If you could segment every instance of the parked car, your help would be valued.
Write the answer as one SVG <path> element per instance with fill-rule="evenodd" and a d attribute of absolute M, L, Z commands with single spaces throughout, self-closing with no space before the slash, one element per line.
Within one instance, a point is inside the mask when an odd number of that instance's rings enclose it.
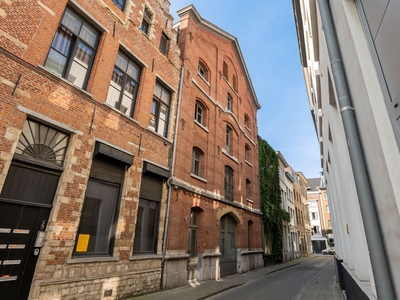
<path fill-rule="evenodd" d="M 325 255 L 335 255 L 335 248 L 333 247 L 329 247 L 327 248 L 323 250 L 322 249 L 322 254 Z"/>

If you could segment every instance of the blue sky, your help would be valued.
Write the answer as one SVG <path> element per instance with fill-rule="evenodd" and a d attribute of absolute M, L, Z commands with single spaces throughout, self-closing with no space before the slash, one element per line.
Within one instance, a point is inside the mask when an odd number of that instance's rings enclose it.
<path fill-rule="evenodd" d="M 318 142 L 310 112 L 299 56 L 291 1 L 261 0 L 256 1 L 236 0 L 169 0 L 171 4 L 170 11 L 175 23 L 179 21 L 176 11 L 190 4 L 194 5 L 203 18 L 219 27 L 237 38 L 259 102 L 262 107 L 258 112 L 258 133 L 264 139 L 276 150 L 282 153 L 289 165 L 297 171 L 301 171 L 308 178 L 318 177 L 321 170 Z"/>

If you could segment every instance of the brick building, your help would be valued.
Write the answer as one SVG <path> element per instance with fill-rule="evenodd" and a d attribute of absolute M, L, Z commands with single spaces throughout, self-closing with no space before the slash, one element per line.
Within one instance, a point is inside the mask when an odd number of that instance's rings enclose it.
<path fill-rule="evenodd" d="M 229 274 L 245 272 L 263 265 L 262 222 L 260 207 L 256 113 L 260 107 L 249 76 L 237 39 L 228 33 L 202 18 L 194 6 L 190 5 L 178 11 L 180 22 L 175 26 L 179 32 L 179 43 L 183 65 L 182 99 L 177 124 L 177 141 L 171 193 L 166 246 L 165 286 L 170 287 L 183 284 L 190 280 L 218 279 Z"/>
<path fill-rule="evenodd" d="M 162 268 L 162 246 L 168 189 L 166 179 L 170 177 L 171 159 L 180 76 L 181 60 L 167 0 L 69 0 L 10 0 L 0 2 L 0 299 L 112 299 L 160 289 Z"/>

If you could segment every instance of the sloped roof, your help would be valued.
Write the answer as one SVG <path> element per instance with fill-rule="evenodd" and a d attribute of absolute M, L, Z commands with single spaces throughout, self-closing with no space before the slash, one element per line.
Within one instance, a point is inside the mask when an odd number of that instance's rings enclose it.
<path fill-rule="evenodd" d="M 307 179 L 308 181 L 307 191 L 319 191 L 320 184 L 321 182 L 321 178 L 317 177 L 319 178 L 309 178 Z"/>
<path fill-rule="evenodd" d="M 237 56 L 240 60 L 242 69 L 247 83 L 253 99 L 258 110 L 261 106 L 258 101 L 252 82 L 243 57 L 237 38 L 215 25 L 208 21 L 203 19 L 193 4 L 191 4 L 177 11 L 178 16 L 181 18 L 186 14 L 190 14 L 194 21 L 201 27 L 209 31 L 218 36 L 230 41 L 233 45 L 236 51 Z"/>

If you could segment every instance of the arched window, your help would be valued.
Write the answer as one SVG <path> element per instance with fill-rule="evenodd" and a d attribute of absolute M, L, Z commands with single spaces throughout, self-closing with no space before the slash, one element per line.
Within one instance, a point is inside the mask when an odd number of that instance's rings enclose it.
<path fill-rule="evenodd" d="M 248 115 L 246 113 L 244 116 L 244 124 L 247 129 L 250 130 L 250 119 Z"/>
<path fill-rule="evenodd" d="M 227 154 L 232 155 L 232 148 L 231 150 L 232 142 L 232 136 L 233 130 L 231 126 L 227 124 L 226 127 L 226 150 Z"/>
<path fill-rule="evenodd" d="M 228 65 L 224 60 L 223 65 L 223 75 L 228 81 L 229 76 L 228 78 Z"/>
<path fill-rule="evenodd" d="M 234 174 L 233 169 L 228 166 L 225 166 L 225 188 L 224 186 L 225 194 L 225 199 L 233 201 L 233 193 L 234 185 L 233 176 Z"/>
<path fill-rule="evenodd" d="M 235 74 L 233 74 L 232 77 L 232 82 L 233 88 L 236 92 L 238 90 L 237 85 L 237 78 Z"/>
<path fill-rule="evenodd" d="M 205 81 L 209 82 L 210 77 L 210 73 L 208 68 L 206 64 L 202 61 L 200 59 L 198 66 L 198 73 L 200 77 L 202 77 Z"/>

